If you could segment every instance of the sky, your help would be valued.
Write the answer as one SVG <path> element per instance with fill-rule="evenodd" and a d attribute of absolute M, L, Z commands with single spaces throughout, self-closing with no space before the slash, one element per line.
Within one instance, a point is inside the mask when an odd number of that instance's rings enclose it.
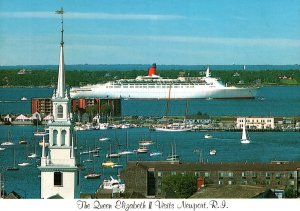
<path fill-rule="evenodd" d="M 293 64 L 300 64 L 300 0 L 158 0 L 25 0 L 7 0 L 0 2 L 0 65 L 39 65 L 58 64 L 59 58 L 60 36 L 60 16 L 54 13 L 63 6 L 65 12 L 64 17 L 64 36 L 65 64 L 150 64 L 154 63 L 172 65 L 208 65 L 252 64 L 257 65 L 272 64 L 276 65 Z"/>

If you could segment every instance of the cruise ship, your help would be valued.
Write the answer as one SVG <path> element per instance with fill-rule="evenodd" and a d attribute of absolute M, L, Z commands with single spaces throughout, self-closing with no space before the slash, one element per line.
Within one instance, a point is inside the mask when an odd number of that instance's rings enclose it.
<path fill-rule="evenodd" d="M 148 70 L 148 76 L 139 76 L 134 79 L 121 79 L 107 82 L 102 84 L 88 85 L 80 87 L 73 87 L 70 91 L 71 98 L 75 99 L 78 98 L 90 98 L 113 99 L 220 99 L 255 98 L 258 87 L 243 87 L 225 86 L 219 79 L 211 77 L 209 67 L 207 68 L 205 76 L 201 77 L 179 77 L 176 79 L 163 78 L 156 74 L 156 64 L 153 64 Z"/>

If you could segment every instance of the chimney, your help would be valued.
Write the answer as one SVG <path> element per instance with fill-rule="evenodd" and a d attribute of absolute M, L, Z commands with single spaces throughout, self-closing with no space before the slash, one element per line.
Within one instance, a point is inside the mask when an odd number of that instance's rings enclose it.
<path fill-rule="evenodd" d="M 154 75 L 156 75 L 156 63 L 155 63 L 151 66 L 153 67 L 148 68 L 148 76 L 150 76 L 150 77 Z"/>

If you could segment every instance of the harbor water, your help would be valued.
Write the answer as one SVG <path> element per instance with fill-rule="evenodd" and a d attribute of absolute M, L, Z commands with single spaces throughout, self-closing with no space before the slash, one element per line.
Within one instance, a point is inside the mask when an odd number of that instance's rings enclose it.
<path fill-rule="evenodd" d="M 81 172 L 81 192 L 94 193 L 104 178 L 115 177 L 119 174 L 118 168 L 102 167 L 101 163 L 107 160 L 106 156 L 110 151 L 115 152 L 127 148 L 131 150 L 137 149 L 140 139 L 150 139 L 154 142 L 149 148 L 151 152 L 157 149 L 163 152 L 163 156 L 150 156 L 149 153 L 143 154 L 135 154 L 113 158 L 115 162 L 121 163 L 125 168 L 127 160 L 135 161 L 144 160 L 165 160 L 170 153 L 172 145 L 182 162 L 267 162 L 276 160 L 293 161 L 300 161 L 300 132 L 250 132 L 251 143 L 244 145 L 240 143 L 241 132 L 209 132 L 213 138 L 209 139 L 204 138 L 206 131 L 169 133 L 165 132 L 150 132 L 148 128 L 131 128 L 127 129 L 90 130 L 82 131 L 77 131 L 76 135 L 78 143 L 79 152 L 100 147 L 99 157 L 93 157 L 94 162 L 84 162 L 91 154 L 80 155 L 80 162 L 86 167 Z M 4 187 L 7 192 L 14 191 L 27 198 L 40 198 L 40 172 L 37 167 L 40 159 L 31 159 L 27 158 L 28 153 L 35 152 L 40 156 L 41 148 L 38 143 L 41 138 L 33 136 L 36 127 L 32 125 L 24 126 L 1 126 L 0 127 L 0 143 L 11 139 L 15 146 L 5 146 L 6 150 L 0 151 L 0 167 L 4 181 Z M 189 100 L 189 114 L 200 112 L 215 116 L 222 115 L 229 116 L 233 115 L 270 116 L 300 116 L 300 87 L 264 87 L 259 90 L 259 98 L 252 100 Z M 8 113 L 21 114 L 31 114 L 30 99 L 40 97 L 51 97 L 53 90 L 48 88 L 2 88 L 0 92 L 0 111 L 2 115 Z M 143 101 L 123 100 L 123 115 L 165 116 L 165 101 Z M 170 115 L 184 115 L 186 101 L 171 101 Z M 102 173 L 101 179 L 88 180 L 83 177 L 95 166 L 96 171 Z M 32 164 L 26 167 L 19 166 L 19 171 L 5 171 L 7 167 L 13 166 L 15 160 L 16 165 L 26 160 Z M 17 143 L 22 135 L 28 141 L 28 145 L 21 145 Z M 101 136 L 110 137 L 111 141 L 103 142 L 98 141 Z M 217 151 L 216 155 L 209 155 L 211 148 Z M 24 95 L 29 101 L 19 101 Z"/>
<path fill-rule="evenodd" d="M 257 98 L 252 100 L 246 99 L 224 100 L 188 100 L 188 110 L 189 114 L 205 113 L 212 116 L 300 116 L 300 86 L 269 86 L 267 87 L 261 87 L 258 91 Z M 17 114 L 31 114 L 31 98 L 48 98 L 52 96 L 53 92 L 53 88 L 0 88 L 0 114 L 6 114 L 10 113 Z M 162 116 L 166 115 L 166 100 L 122 100 L 122 113 L 126 116 L 132 115 L 145 116 Z M 186 109 L 186 100 L 171 100 L 170 103 L 169 115 L 185 115 Z M 29 100 L 25 101 L 20 100 L 24 96 Z"/>

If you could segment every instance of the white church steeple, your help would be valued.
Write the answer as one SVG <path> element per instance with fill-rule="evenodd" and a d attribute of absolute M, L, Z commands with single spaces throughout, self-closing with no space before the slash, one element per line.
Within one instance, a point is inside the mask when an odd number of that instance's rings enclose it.
<path fill-rule="evenodd" d="M 56 97 L 60 97 L 61 98 L 65 97 L 65 80 L 64 63 L 64 52 L 63 48 L 64 46 L 63 35 L 64 31 L 63 24 L 63 15 L 64 11 L 62 7 L 61 10 L 56 11 L 57 14 L 61 14 L 61 34 L 60 51 L 60 57 L 59 64 L 58 79 L 57 88 Z"/>
<path fill-rule="evenodd" d="M 79 198 L 79 188 L 80 182 L 77 156 L 75 144 L 73 140 L 73 126 L 70 109 L 70 101 L 67 90 L 65 88 L 64 59 L 63 46 L 64 48 L 63 33 L 63 16 L 64 13 L 63 8 L 55 13 L 61 14 L 61 34 L 60 53 L 58 73 L 58 80 L 57 89 L 52 98 L 53 110 L 53 120 L 48 121 L 49 135 L 49 146 L 47 151 L 43 143 L 43 147 L 40 168 L 41 172 L 41 198 L 48 198 L 57 195 L 63 198 Z"/>

